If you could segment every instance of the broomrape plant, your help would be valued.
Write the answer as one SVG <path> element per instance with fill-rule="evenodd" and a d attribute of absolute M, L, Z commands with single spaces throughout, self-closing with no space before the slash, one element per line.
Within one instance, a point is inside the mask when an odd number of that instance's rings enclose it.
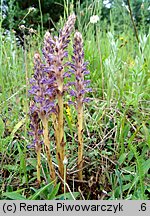
<path fill-rule="evenodd" d="M 30 123 L 31 121 L 30 125 L 31 131 L 30 130 L 29 134 L 34 137 L 33 144 L 33 145 L 35 148 L 37 156 L 37 180 L 40 185 L 41 179 L 40 175 L 41 161 L 41 148 L 40 135 L 42 134 L 42 130 L 40 130 L 40 120 L 38 114 L 38 112 L 31 108 L 34 107 L 34 103 L 32 103 L 30 107 Z"/>
<path fill-rule="evenodd" d="M 52 163 L 52 158 L 50 152 L 50 142 L 48 132 L 48 119 L 51 112 L 53 112 L 54 108 L 54 102 L 52 102 L 49 98 L 49 89 L 48 84 L 52 82 L 51 81 L 45 74 L 44 66 L 41 61 L 40 55 L 36 53 L 34 56 L 34 71 L 35 69 L 34 77 L 30 82 L 32 85 L 31 89 L 29 92 L 29 93 L 34 95 L 34 99 L 33 97 L 34 102 L 32 106 L 30 106 L 30 112 L 31 120 L 35 114 L 36 112 L 37 118 L 39 118 L 41 120 L 43 128 L 43 140 L 47 157 L 48 167 L 49 165 L 50 175 L 52 180 L 55 180 L 56 176 L 55 177 L 55 172 L 54 167 Z M 39 161 L 39 151 L 37 156 L 38 158 L 38 168 L 37 172 L 39 173 L 40 162 Z M 38 137 L 36 138 L 34 142 L 37 143 Z M 36 128 L 35 125 L 34 128 Z M 36 122 L 35 120 L 34 123 Z"/>
<path fill-rule="evenodd" d="M 66 158 L 65 153 L 64 130 L 64 99 L 65 93 L 69 92 L 72 98 L 69 102 L 74 105 L 77 111 L 78 121 L 78 177 L 81 181 L 83 179 L 82 175 L 83 163 L 83 136 L 82 138 L 83 130 L 83 103 L 89 101 L 89 99 L 84 97 L 84 94 L 92 90 L 86 87 L 90 81 L 88 80 L 84 80 L 84 76 L 89 73 L 86 68 L 87 64 L 84 60 L 83 44 L 82 37 L 81 33 L 77 32 L 75 33 L 74 40 L 72 62 L 68 62 L 66 58 L 68 58 L 68 53 L 67 48 L 70 41 L 70 36 L 73 30 L 76 18 L 74 14 L 69 16 L 69 17 L 66 23 L 63 28 L 60 32 L 58 37 L 54 37 L 48 32 L 46 32 L 44 39 L 43 56 L 44 54 L 44 62 L 42 62 L 40 56 L 37 52 L 34 57 L 34 73 L 33 78 L 30 82 L 31 84 L 31 88 L 29 92 L 33 97 L 32 98 L 33 101 L 30 107 L 30 111 L 31 127 L 34 132 L 30 133 L 34 136 L 34 146 L 36 147 L 37 157 L 37 178 L 40 183 L 40 163 L 41 143 L 39 139 L 42 134 L 50 173 L 51 180 L 55 180 L 56 176 L 54 166 L 52 162 L 52 158 L 50 150 L 50 141 L 48 123 L 51 116 L 55 133 L 56 151 L 56 156 L 58 164 L 58 168 L 60 176 L 63 181 L 64 177 L 64 159 Z M 75 82 L 69 82 L 69 78 L 73 74 L 75 78 Z M 42 132 L 39 128 L 39 122 L 41 122 L 42 128 Z M 71 69 L 66 73 L 66 71 L 70 65 Z M 65 79 L 67 79 L 67 83 L 63 84 Z"/>
<path fill-rule="evenodd" d="M 84 80 L 84 76 L 88 74 L 89 74 L 89 72 L 86 67 L 88 63 L 86 62 L 84 62 L 84 58 L 83 43 L 82 36 L 80 32 L 76 32 L 74 36 L 74 46 L 73 44 L 74 52 L 73 50 L 74 55 L 72 57 L 73 63 L 70 63 L 70 65 L 75 76 L 75 80 L 77 80 L 73 83 L 75 87 L 75 90 L 71 90 L 70 93 L 71 96 L 75 97 L 75 101 L 73 102 L 75 106 L 77 111 L 78 129 L 78 170 L 79 168 L 78 176 L 79 180 L 83 180 L 82 172 L 83 164 L 83 135 L 82 137 L 83 131 L 83 103 L 89 101 L 89 98 L 85 98 L 84 96 L 87 92 L 91 91 L 91 88 L 87 88 L 87 86 L 90 82 L 90 80 Z"/>

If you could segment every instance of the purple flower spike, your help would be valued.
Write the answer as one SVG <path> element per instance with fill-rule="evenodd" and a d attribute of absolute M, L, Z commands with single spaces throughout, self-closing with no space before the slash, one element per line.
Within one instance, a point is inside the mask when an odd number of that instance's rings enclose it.
<path fill-rule="evenodd" d="M 54 60 L 54 57 L 53 52 L 54 54 L 55 41 L 52 37 L 48 31 L 47 31 L 44 37 L 44 43 L 43 54 L 46 60 L 46 61 L 48 64 Z"/>
<path fill-rule="evenodd" d="M 74 85 L 75 87 L 75 91 L 73 90 L 70 91 L 70 95 L 72 96 L 76 96 L 76 99 L 79 104 L 84 104 L 82 103 L 89 101 L 84 98 L 84 96 L 85 94 L 92 91 L 92 89 L 86 87 L 90 84 L 90 80 L 84 80 L 84 76 L 90 73 L 89 72 L 87 69 L 88 62 L 84 62 L 84 58 L 83 43 L 82 36 L 80 32 L 76 32 L 74 38 L 74 43 L 73 48 L 74 48 L 73 52 L 74 54 L 72 57 L 73 62 L 67 64 L 71 67 L 71 71 L 75 76 L 76 81 Z M 78 104 L 77 105 L 78 107 Z"/>
<path fill-rule="evenodd" d="M 41 59 L 39 54 L 37 52 L 34 56 L 34 74 L 31 83 L 31 89 L 29 90 L 29 94 L 34 96 L 33 98 L 35 103 L 34 104 L 34 111 L 37 111 L 40 116 L 44 114 L 45 116 L 45 113 L 48 117 L 50 113 L 53 106 L 52 103 L 54 100 L 55 84 L 55 78 L 51 72 L 45 73 L 46 70 L 47 72 L 48 66 L 45 65 L 41 63 Z M 48 50 L 48 48 L 46 49 L 45 47 L 45 50 Z"/>

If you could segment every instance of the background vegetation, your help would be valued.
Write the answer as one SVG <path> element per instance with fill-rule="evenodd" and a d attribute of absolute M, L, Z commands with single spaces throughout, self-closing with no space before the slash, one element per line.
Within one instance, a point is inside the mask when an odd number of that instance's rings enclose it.
<path fill-rule="evenodd" d="M 150 6 L 149 1 L 135 0 L 130 1 L 137 38 L 126 0 L 96 1 L 92 0 L 78 1 L 29 1 L 1 0 L 0 27 L 0 161 L 1 165 L 0 178 L 0 199 L 116 199 L 149 199 L 150 185 L 150 114 L 150 49 L 149 22 Z M 84 153 L 85 165 L 83 173 L 84 179 L 81 183 L 76 178 L 77 140 L 76 130 L 73 129 L 77 119 L 73 109 L 70 109 L 71 121 L 66 110 L 65 137 L 67 145 L 68 167 L 68 191 L 64 196 L 59 189 L 60 184 L 54 187 L 48 176 L 48 169 L 45 163 L 45 155 L 42 153 L 42 184 L 38 189 L 36 179 L 36 157 L 34 149 L 29 149 L 30 140 L 28 135 L 29 125 L 29 119 L 28 112 L 29 100 L 28 96 L 29 80 L 33 71 L 33 56 L 36 51 L 41 53 L 44 33 L 48 28 L 53 35 L 58 33 L 67 16 L 74 10 L 77 16 L 76 27 L 82 32 L 84 40 L 85 57 L 89 62 L 91 85 L 93 92 L 89 94 L 92 100 L 85 108 Z M 89 22 L 92 15 L 97 15 L 100 19 L 96 24 Z M 53 153 L 55 155 L 55 147 L 52 139 Z M 54 132 L 50 131 L 52 138 Z"/>

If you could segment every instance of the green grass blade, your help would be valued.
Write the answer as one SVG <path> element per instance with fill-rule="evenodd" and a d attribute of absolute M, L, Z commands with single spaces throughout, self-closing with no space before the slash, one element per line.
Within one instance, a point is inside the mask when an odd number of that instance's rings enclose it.
<path fill-rule="evenodd" d="M 41 195 L 43 191 L 44 192 L 46 189 L 50 188 L 48 187 L 54 183 L 54 181 L 53 181 L 51 182 L 38 190 L 37 192 L 29 197 L 28 200 L 35 200 L 39 195 L 40 197 L 40 193 Z"/>

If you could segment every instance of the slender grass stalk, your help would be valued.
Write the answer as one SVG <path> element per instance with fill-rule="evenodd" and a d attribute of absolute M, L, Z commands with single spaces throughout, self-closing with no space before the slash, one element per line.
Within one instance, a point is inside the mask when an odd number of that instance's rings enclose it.
<path fill-rule="evenodd" d="M 131 21 L 133 25 L 134 30 L 136 39 L 139 45 L 140 40 L 139 42 L 138 32 L 135 24 L 133 15 L 131 7 L 130 0 L 127 0 L 127 3 L 129 8 L 129 12 L 131 20 Z"/>
<path fill-rule="evenodd" d="M 27 52 L 26 37 L 24 32 L 23 30 L 24 38 L 24 48 L 25 46 L 24 55 L 25 69 L 25 73 L 26 87 L 26 92 L 25 96 L 26 94 L 25 107 L 26 120 L 25 129 L 25 137 L 27 133 L 27 128 L 28 114 L 28 88 L 29 84 L 28 79 L 28 71 L 27 56 Z"/>
<path fill-rule="evenodd" d="M 67 178 L 66 180 L 67 174 L 67 166 L 68 162 L 67 157 L 65 157 L 63 162 L 64 168 L 64 198 L 66 201 L 66 186 Z"/>
<path fill-rule="evenodd" d="M 3 50 L 4 46 L 3 48 L 2 33 L 3 33 L 2 28 L 2 24 L 3 20 L 2 15 L 2 10 L 3 0 L 1 0 L 1 4 L 0 7 L 1 5 L 0 16 L 0 68 L 2 68 L 3 60 Z M 4 89 L 5 88 L 4 85 L 4 77 L 2 71 L 0 74 L 0 79 L 1 91 L 4 92 L 5 92 Z M 3 94 L 0 96 L 2 97 L 2 101 L 6 102 L 5 101 L 5 95 Z"/>
<path fill-rule="evenodd" d="M 64 2 L 64 17 L 65 21 L 67 16 L 68 18 L 69 10 L 69 2 L 70 1 L 66 0 Z"/>
<path fill-rule="evenodd" d="M 21 20 L 18 25 L 19 26 L 22 22 L 23 24 L 23 22 L 28 15 L 33 11 L 34 11 L 34 8 L 29 8 L 28 12 L 27 12 L 23 18 Z"/>
<path fill-rule="evenodd" d="M 55 180 L 56 180 L 56 178 L 54 166 L 52 162 L 52 158 L 50 152 L 50 142 L 48 132 L 48 120 L 44 114 L 42 117 L 41 115 L 42 125 L 43 123 L 43 128 L 44 144 L 47 157 L 47 160 L 50 172 L 50 176 L 52 181 Z"/>
<path fill-rule="evenodd" d="M 101 86 L 102 90 L 102 99 L 104 100 L 105 95 L 104 94 L 104 75 L 103 64 L 102 57 L 101 46 L 101 42 L 99 40 L 100 35 L 100 31 L 97 27 L 96 30 L 96 36 L 98 47 L 99 56 L 100 62 L 101 77 L 101 82 L 102 82 Z"/>
<path fill-rule="evenodd" d="M 41 6 L 41 2 L 42 1 L 38 0 L 40 13 L 41 22 L 42 34 L 43 36 L 43 16 Z"/>

